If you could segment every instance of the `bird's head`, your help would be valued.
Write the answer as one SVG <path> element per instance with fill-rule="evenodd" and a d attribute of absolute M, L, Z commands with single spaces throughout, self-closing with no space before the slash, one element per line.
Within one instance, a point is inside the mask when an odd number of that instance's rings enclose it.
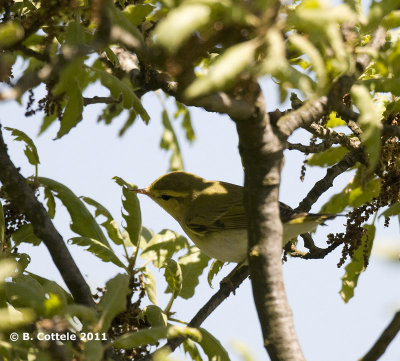
<path fill-rule="evenodd" d="M 188 209 L 191 203 L 198 195 L 201 191 L 210 186 L 210 183 L 198 176 L 185 172 L 180 171 L 166 174 L 155 180 L 151 185 L 146 188 L 133 190 L 134 192 L 147 195 L 163 208 L 177 220 L 179 221 L 183 220 Z"/>

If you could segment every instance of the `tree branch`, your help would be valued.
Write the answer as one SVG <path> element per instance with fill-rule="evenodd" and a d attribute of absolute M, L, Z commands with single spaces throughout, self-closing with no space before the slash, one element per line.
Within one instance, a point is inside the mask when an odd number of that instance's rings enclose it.
<path fill-rule="evenodd" d="M 383 354 L 386 350 L 389 345 L 400 330 L 400 311 L 395 313 L 395 314 L 392 320 L 372 347 L 365 355 L 365 356 L 360 359 L 360 361 L 374 361 L 379 359 Z"/>
<path fill-rule="evenodd" d="M 359 149 L 348 153 L 335 165 L 327 169 L 325 177 L 318 181 L 303 200 L 301 201 L 299 205 L 295 210 L 296 211 L 308 212 L 321 195 L 326 192 L 329 188 L 333 186 L 333 182 L 335 178 L 353 166 L 354 166 L 357 161 L 362 161 L 364 156 L 361 149 Z"/>
<path fill-rule="evenodd" d="M 92 104 L 96 104 L 100 103 L 107 104 L 116 104 L 120 102 L 122 100 L 120 99 L 115 99 L 111 97 L 103 97 L 95 96 L 90 98 L 84 97 L 83 98 L 83 102 L 84 106 L 86 106 Z"/>
<path fill-rule="evenodd" d="M 34 233 L 43 241 L 49 251 L 54 262 L 67 286 L 77 303 L 83 304 L 92 307 L 95 305 L 91 295 L 90 289 L 83 277 L 69 252 L 63 239 L 53 225 L 47 212 L 43 206 L 36 198 L 33 190 L 28 184 L 25 178 L 19 172 L 8 156 L 6 143 L 5 145 L 0 126 L 0 180 L 3 185 L 3 189 L 6 194 L 8 199 L 14 202 L 32 224 L 34 229 Z"/>
<path fill-rule="evenodd" d="M 281 141 L 274 132 L 268 115 L 265 111 L 265 106 L 261 91 L 253 95 L 255 104 L 260 107 L 258 113 L 247 119 L 234 119 L 236 123 L 239 137 L 239 148 L 245 172 L 245 197 L 244 201 L 249 222 L 248 229 L 248 254 L 253 294 L 263 334 L 264 343 L 271 360 L 305 360 L 295 333 L 291 310 L 288 304 L 284 284 L 281 259 L 282 245 L 282 226 L 279 215 L 278 196 L 280 176 L 283 160 L 283 147 Z"/>

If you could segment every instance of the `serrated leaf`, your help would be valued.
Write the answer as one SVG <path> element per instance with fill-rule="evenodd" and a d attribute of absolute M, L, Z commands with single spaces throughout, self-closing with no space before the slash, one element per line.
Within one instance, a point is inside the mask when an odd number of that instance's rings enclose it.
<path fill-rule="evenodd" d="M 381 143 L 380 139 L 382 126 L 379 114 L 378 114 L 370 94 L 364 86 L 355 84 L 351 87 L 351 95 L 355 106 L 359 109 L 360 113 L 358 123 L 363 132 L 362 141 L 365 146 L 369 156 L 369 170 L 372 171 L 376 165 L 380 156 Z"/>
<path fill-rule="evenodd" d="M 144 268 L 142 272 L 143 275 L 145 279 L 144 283 L 147 296 L 151 302 L 155 305 L 157 304 L 157 297 L 156 282 L 155 278 L 153 274 L 148 268 Z"/>
<path fill-rule="evenodd" d="M 167 258 L 164 263 L 163 268 L 165 268 L 165 271 L 164 276 L 168 284 L 169 288 L 170 289 L 171 289 L 174 296 L 176 298 L 179 294 L 182 288 L 182 284 L 183 280 L 182 275 L 182 271 L 179 264 L 171 258 Z"/>
<path fill-rule="evenodd" d="M 140 319 L 144 320 L 144 316 L 145 317 L 152 327 L 166 327 L 167 325 L 167 319 L 168 321 L 167 315 L 163 312 L 161 308 L 155 305 L 148 305 L 143 308 L 140 315 Z"/>
<path fill-rule="evenodd" d="M 110 246 L 108 241 L 101 229 L 82 201 L 66 186 L 52 179 L 42 177 L 38 177 L 38 180 L 41 185 L 50 189 L 56 197 L 60 199 L 63 204 L 67 209 L 71 217 L 72 222 L 70 226 L 71 230 L 79 235 L 97 240 L 105 245 L 109 248 Z"/>
<path fill-rule="evenodd" d="M 51 218 L 53 219 L 55 215 L 55 210 L 56 206 L 54 197 L 50 189 L 49 188 L 45 188 L 44 191 L 44 198 L 47 199 L 47 204 L 46 202 L 47 207 L 47 211 L 50 217 Z"/>
<path fill-rule="evenodd" d="M 212 289 L 212 282 L 213 278 L 217 275 L 222 268 L 225 263 L 226 262 L 224 262 L 214 259 L 209 269 L 207 279 L 209 285 Z"/>
<path fill-rule="evenodd" d="M 143 259 L 152 261 L 156 268 L 161 268 L 167 258 L 172 258 L 175 253 L 185 248 L 189 248 L 189 243 L 185 237 L 179 235 L 173 231 L 164 229 L 153 237 L 150 241 L 146 246 L 140 256 Z"/>
<path fill-rule="evenodd" d="M 17 246 L 21 244 L 22 243 L 29 243 L 33 245 L 33 246 L 37 246 L 41 243 L 41 239 L 40 239 L 34 234 L 34 230 L 32 224 L 24 224 L 16 231 L 11 235 L 12 239 Z"/>
<path fill-rule="evenodd" d="M 198 30 L 210 22 L 211 9 L 207 4 L 194 3 L 190 4 L 185 4 L 174 9 L 169 12 L 166 18 L 163 19 L 158 25 L 154 33 L 157 44 L 161 45 L 167 52 L 171 54 L 177 51 L 180 46 L 185 42 L 194 31 Z"/>
<path fill-rule="evenodd" d="M 354 253 L 350 262 L 345 268 L 345 274 L 342 278 L 342 287 L 339 293 L 346 304 L 354 295 L 354 291 L 357 285 L 361 273 L 365 271 L 365 257 L 369 259 L 372 248 L 373 242 L 375 237 L 375 233 L 376 229 L 374 225 L 369 225 L 367 224 L 362 227 L 366 229 L 366 234 L 363 236 L 361 245 Z"/>
<path fill-rule="evenodd" d="M 307 165 L 312 166 L 328 167 L 333 165 L 340 161 L 343 157 L 343 156 L 349 152 L 347 148 L 340 146 L 336 147 L 332 147 L 324 151 L 319 153 L 315 153 L 308 157 L 307 161 Z"/>
<path fill-rule="evenodd" d="M 61 125 L 59 130 L 57 134 L 57 138 L 60 138 L 65 135 L 82 120 L 83 104 L 82 91 L 77 81 L 68 88 L 66 95 L 67 99 L 66 107 L 63 114 L 61 120 Z"/>
<path fill-rule="evenodd" d="M 130 291 L 129 288 L 129 276 L 125 274 L 119 274 L 110 280 L 106 284 L 106 292 L 102 298 L 98 305 L 98 309 L 101 313 L 100 318 L 98 324 L 94 327 L 100 332 L 106 332 L 109 328 L 113 319 L 120 313 L 126 309 L 127 301 L 127 296 Z"/>
<path fill-rule="evenodd" d="M 101 225 L 105 228 L 109 237 L 115 244 L 119 245 L 123 244 L 123 238 L 117 223 L 115 219 L 114 219 L 109 211 L 102 205 L 100 203 L 89 197 L 81 197 L 86 203 L 94 207 L 95 207 L 95 218 L 101 215 L 105 217 L 106 219 Z"/>
<path fill-rule="evenodd" d="M 164 130 L 162 134 L 160 145 L 162 149 L 170 150 L 172 152 L 170 160 L 170 164 L 169 171 L 179 171 L 184 169 L 182 154 L 180 148 L 179 142 L 176 135 L 175 131 L 169 118 L 167 111 L 164 109 L 162 112 L 162 123 L 164 127 Z"/>
<path fill-rule="evenodd" d="M 28 308 L 20 308 L 16 310 L 9 308 L 0 308 L 0 331 L 14 330 L 21 326 L 26 325 L 31 323 L 35 320 L 36 316 L 33 310 Z"/>
<path fill-rule="evenodd" d="M 25 147 L 24 152 L 28 160 L 31 165 L 36 166 L 40 163 L 38 154 L 37 149 L 32 139 L 25 133 L 17 129 L 8 127 L 3 127 L 7 130 L 10 131 L 12 136 L 13 136 L 16 141 L 21 141 L 25 143 Z"/>
<path fill-rule="evenodd" d="M 204 254 L 195 246 L 191 246 L 187 254 L 180 257 L 178 262 L 181 268 L 183 277 L 182 289 L 179 296 L 185 299 L 191 298 L 194 294 L 195 289 L 199 283 L 199 278 L 207 266 L 209 262 L 210 258 Z"/>
<path fill-rule="evenodd" d="M 201 338 L 198 342 L 202 348 L 205 354 L 208 356 L 209 360 L 222 361 L 230 361 L 228 353 L 219 341 L 211 334 L 203 328 L 198 328 L 201 334 Z"/>
<path fill-rule="evenodd" d="M 116 255 L 112 249 L 108 246 L 95 239 L 87 237 L 73 237 L 68 240 L 69 243 L 84 247 L 89 247 L 85 249 L 105 262 L 111 262 L 120 267 L 126 269 L 126 267 L 120 259 Z"/>
<path fill-rule="evenodd" d="M 130 243 L 136 247 L 137 247 L 139 242 L 142 226 L 140 203 L 136 193 L 130 190 L 138 188 L 134 184 L 126 182 L 121 178 L 116 176 L 112 178 L 119 185 L 123 187 L 122 190 L 123 195 L 122 202 L 123 208 L 122 215 L 126 223 L 124 227 L 128 234 L 129 235 Z"/>
<path fill-rule="evenodd" d="M 142 105 L 140 99 L 136 95 L 133 90 L 132 86 L 119 79 L 115 76 L 103 70 L 91 67 L 91 69 L 98 75 L 103 86 L 107 87 L 110 91 L 111 95 L 114 99 L 119 99 L 120 96 L 122 96 L 122 104 L 124 108 L 129 109 L 133 107 L 134 109 L 141 117 L 146 124 L 149 122 L 150 118 L 147 112 Z"/>
<path fill-rule="evenodd" d="M 185 91 L 185 95 L 189 98 L 194 98 L 208 94 L 212 92 L 223 90 L 231 87 L 238 78 L 241 73 L 249 68 L 253 64 L 255 57 L 255 53 L 259 45 L 254 41 L 248 41 L 231 47 L 224 52 L 216 61 L 212 68 L 205 76 L 197 78 Z"/>

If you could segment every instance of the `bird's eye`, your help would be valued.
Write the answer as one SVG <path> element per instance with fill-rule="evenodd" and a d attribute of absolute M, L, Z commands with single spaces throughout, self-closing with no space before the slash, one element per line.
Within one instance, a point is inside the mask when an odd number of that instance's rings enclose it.
<path fill-rule="evenodd" d="M 162 195 L 161 198 L 166 201 L 167 201 L 172 197 L 167 195 L 166 195 Z"/>

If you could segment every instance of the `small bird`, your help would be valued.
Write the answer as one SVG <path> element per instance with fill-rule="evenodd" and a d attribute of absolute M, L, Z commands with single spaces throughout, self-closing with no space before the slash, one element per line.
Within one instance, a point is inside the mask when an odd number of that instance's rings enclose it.
<path fill-rule="evenodd" d="M 200 250 L 210 257 L 225 262 L 235 262 L 239 263 L 245 260 L 247 256 L 247 226 L 248 222 L 243 203 L 243 187 L 220 181 L 209 181 L 190 173 L 179 171 L 163 175 L 146 188 L 131 190 L 135 192 L 147 195 L 171 215 L 180 225 L 184 231 Z M 310 232 L 326 220 L 335 218 L 336 214 L 314 214 L 303 212 L 296 212 L 290 207 L 280 202 L 280 215 L 283 226 L 283 245 L 300 234 Z"/>

